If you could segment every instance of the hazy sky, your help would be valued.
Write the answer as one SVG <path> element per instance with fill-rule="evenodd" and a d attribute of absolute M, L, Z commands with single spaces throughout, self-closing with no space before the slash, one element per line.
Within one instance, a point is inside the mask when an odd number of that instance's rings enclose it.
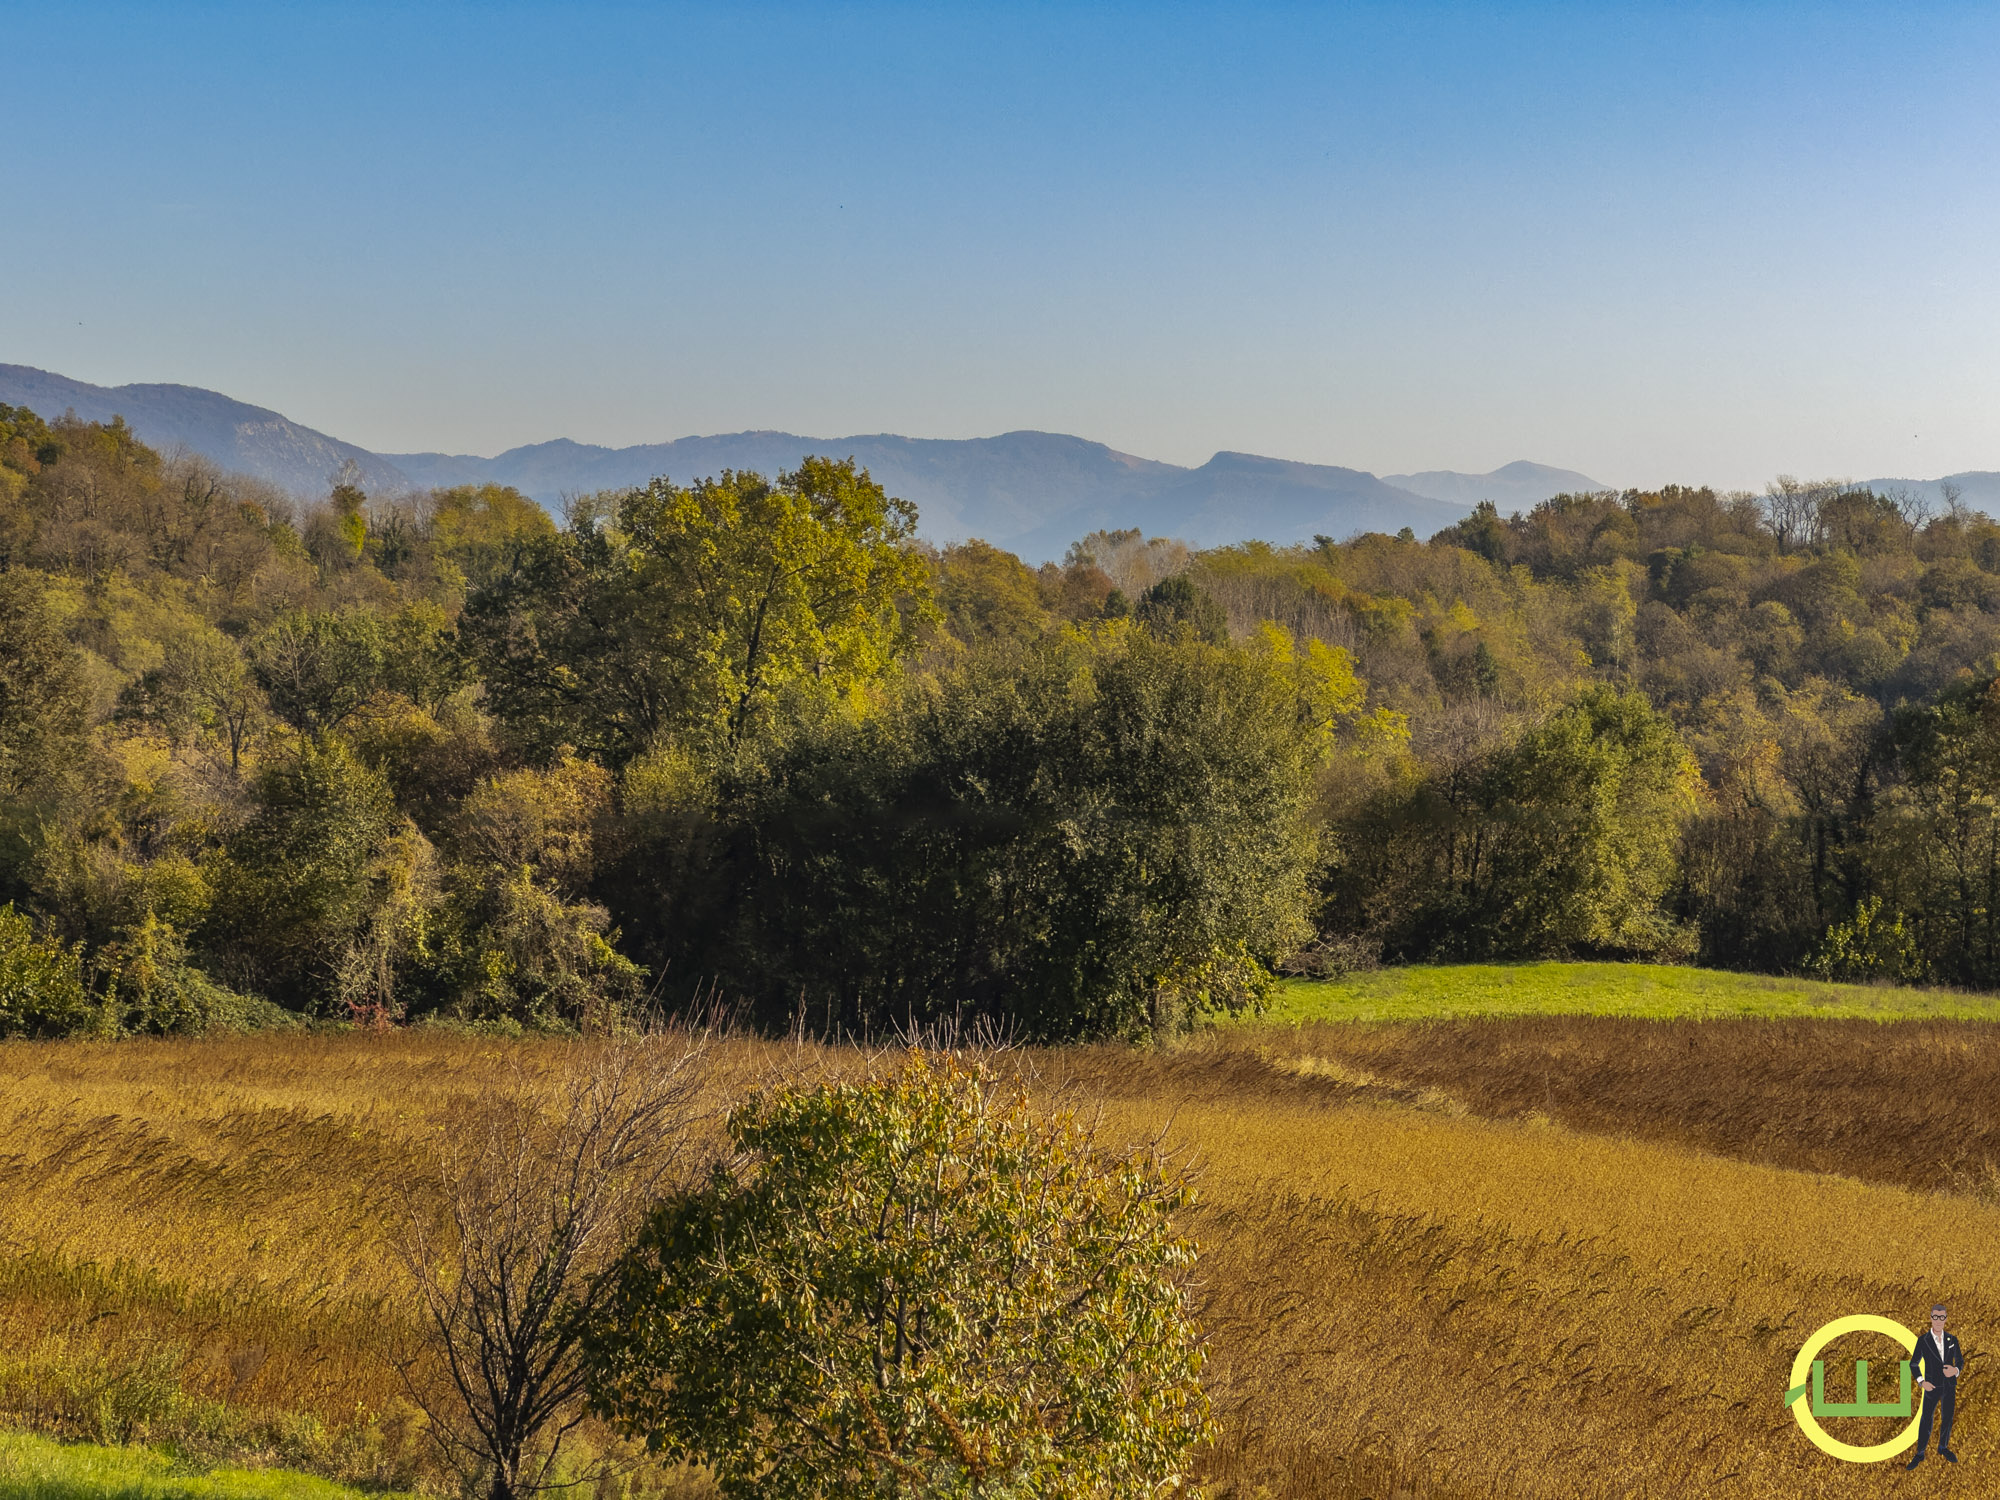
<path fill-rule="evenodd" d="M 1925 477 L 2000 461 L 2000 6 L 1325 7 L 356 5 L 74 6 L 0 3 L 8 206 L 0 216 L 0 357 L 99 382 L 176 381 L 221 389 L 373 449 L 487 452 L 555 436 L 618 444 L 745 428 L 971 437 L 1031 426 L 1185 463 L 1231 448 L 1385 471 L 1540 459 L 1620 484 L 1680 480 L 1758 487 L 1775 472 Z"/>

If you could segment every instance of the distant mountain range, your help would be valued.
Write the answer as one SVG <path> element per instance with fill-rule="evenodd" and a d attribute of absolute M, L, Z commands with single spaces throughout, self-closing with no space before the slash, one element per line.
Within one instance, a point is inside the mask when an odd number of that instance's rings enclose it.
<path fill-rule="evenodd" d="M 1453 523 L 1471 508 L 1396 487 L 1362 471 L 1224 452 L 1195 469 L 1139 458 L 1075 436 L 1025 431 L 969 440 L 914 439 L 884 434 L 822 439 L 775 432 L 748 432 L 612 450 L 562 440 L 511 450 L 492 459 L 432 454 L 389 454 L 382 457 L 423 486 L 492 481 L 511 485 L 547 503 L 561 494 L 631 486 L 661 474 L 683 481 L 729 468 L 775 473 L 814 453 L 855 459 L 891 492 L 918 504 L 924 534 L 940 541 L 978 535 L 1033 560 L 1060 556 L 1069 542 L 1094 529 L 1132 526 L 1208 546 L 1254 538 L 1282 542 L 1409 526 L 1425 536 Z"/>
<path fill-rule="evenodd" d="M 122 414 L 142 439 L 162 448 L 184 447 L 307 496 L 322 495 L 345 466 L 373 493 L 484 482 L 512 485 L 547 505 L 569 495 L 634 485 L 661 474 L 683 482 L 728 468 L 774 473 L 813 453 L 858 460 L 891 492 L 917 504 L 924 535 L 940 542 L 978 535 L 1034 561 L 1060 557 L 1068 543 L 1095 529 L 1131 527 L 1208 546 L 1254 538 L 1280 543 L 1407 527 L 1426 537 L 1465 515 L 1473 502 L 1423 492 L 1430 475 L 1402 487 L 1358 470 L 1224 452 L 1196 469 L 1144 459 L 1078 437 L 1027 431 L 971 440 L 914 439 L 885 434 L 818 438 L 767 430 L 612 449 L 563 439 L 516 448 L 492 458 L 436 453 L 377 454 L 212 391 L 177 385 L 95 386 L 25 366 L 0 365 L 0 403 L 25 406 L 51 419 L 66 410 L 96 421 Z M 1511 471 L 1496 479 L 1495 500 L 1532 504 L 1547 494 Z M 1518 464 L 1512 468 L 1565 476 L 1555 488 L 1597 488 L 1586 476 Z M 1478 476 L 1446 475 L 1461 491 L 1479 491 Z"/>
<path fill-rule="evenodd" d="M 93 385 L 30 367 L 0 363 L 0 403 L 26 407 L 51 420 L 69 410 L 90 421 L 122 415 L 144 441 L 163 449 L 182 447 L 305 496 L 321 496 L 344 469 L 373 494 L 489 481 L 510 485 L 548 505 L 568 496 L 639 484 L 661 474 L 683 482 L 728 468 L 774 473 L 813 453 L 858 460 L 892 493 L 918 504 L 923 535 L 940 542 L 979 536 L 1035 562 L 1060 557 L 1068 543 L 1095 529 L 1133 527 L 1207 546 L 1253 539 L 1282 543 L 1407 527 L 1425 538 L 1490 499 L 1504 512 L 1526 509 L 1554 494 L 1608 488 L 1585 474 L 1521 460 L 1484 475 L 1440 470 L 1378 476 L 1358 470 L 1223 451 L 1195 469 L 1141 458 L 1081 438 L 1028 430 L 969 440 L 915 439 L 886 434 L 823 438 L 760 430 L 613 449 L 561 439 L 511 449 L 493 458 L 435 453 L 377 454 L 211 390 L 173 384 Z M 1874 479 L 1876 490 L 1900 489 L 1942 504 L 1944 484 L 1957 484 L 1966 505 L 2000 514 L 2000 472 L 1970 472 L 1932 481 Z"/>

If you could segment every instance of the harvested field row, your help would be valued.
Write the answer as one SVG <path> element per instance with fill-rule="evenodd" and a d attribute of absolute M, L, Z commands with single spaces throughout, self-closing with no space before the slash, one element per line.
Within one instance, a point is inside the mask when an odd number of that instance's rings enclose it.
<path fill-rule="evenodd" d="M 2000 1030 L 1987 1023 L 1960 1021 L 1638 1021 L 1590 1017 L 1527 1017 L 1515 1019 L 1367 1026 L 1316 1025 L 1238 1033 L 1220 1043 L 1226 1049 L 1245 1048 L 1268 1067 L 1344 1098 L 1373 1098 L 1502 1119 L 1552 1121 L 1578 1131 L 1678 1143 L 1731 1158 L 1927 1190 L 2000 1196 Z"/>

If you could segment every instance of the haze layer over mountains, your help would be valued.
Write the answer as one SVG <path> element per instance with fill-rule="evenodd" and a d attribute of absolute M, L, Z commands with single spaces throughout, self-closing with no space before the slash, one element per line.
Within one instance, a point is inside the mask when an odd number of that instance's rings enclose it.
<path fill-rule="evenodd" d="M 513 448 L 497 456 L 373 452 L 289 420 L 282 414 L 197 387 L 168 384 L 94 385 L 26 366 L 0 364 L 0 401 L 54 419 L 69 409 L 88 421 L 123 416 L 143 441 L 160 448 L 186 447 L 231 470 L 252 474 L 306 496 L 321 495 L 343 470 L 372 493 L 489 482 L 511 485 L 547 505 L 573 495 L 640 484 L 660 474 L 682 483 L 729 468 L 774 473 L 813 453 L 857 460 L 889 491 L 919 506 L 922 534 L 939 543 L 978 535 L 1033 562 L 1059 557 L 1069 542 L 1093 530 L 1132 527 L 1210 547 L 1253 538 L 1282 543 L 1407 527 L 1425 538 L 1489 499 L 1504 512 L 1529 508 L 1554 494 L 1607 488 L 1586 474 L 1524 461 L 1481 475 L 1442 470 L 1386 475 L 1225 451 L 1195 469 L 1138 457 L 1077 437 L 1028 430 L 969 440 L 915 439 L 888 434 L 819 438 L 767 430 L 692 438 L 615 449 L 561 439 Z M 1966 503 L 2000 512 L 2000 472 L 1951 475 Z M 1941 499 L 1941 481 L 1872 480 Z"/>

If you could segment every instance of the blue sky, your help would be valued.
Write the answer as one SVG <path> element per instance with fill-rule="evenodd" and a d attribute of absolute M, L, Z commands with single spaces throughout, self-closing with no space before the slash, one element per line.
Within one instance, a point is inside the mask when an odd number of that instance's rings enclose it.
<path fill-rule="evenodd" d="M 378 450 L 491 451 L 556 436 L 618 444 L 745 428 L 972 436 L 1031 426 L 1185 463 L 1231 448 L 1385 471 L 1539 459 L 1622 484 L 1678 480 L 1758 487 L 1776 472 L 1925 477 L 2000 461 L 2000 6 L 1332 6 L 0 5 L 9 58 L 0 104 L 12 186 L 0 225 L 0 358 L 106 383 L 173 380 L 220 389 Z"/>

